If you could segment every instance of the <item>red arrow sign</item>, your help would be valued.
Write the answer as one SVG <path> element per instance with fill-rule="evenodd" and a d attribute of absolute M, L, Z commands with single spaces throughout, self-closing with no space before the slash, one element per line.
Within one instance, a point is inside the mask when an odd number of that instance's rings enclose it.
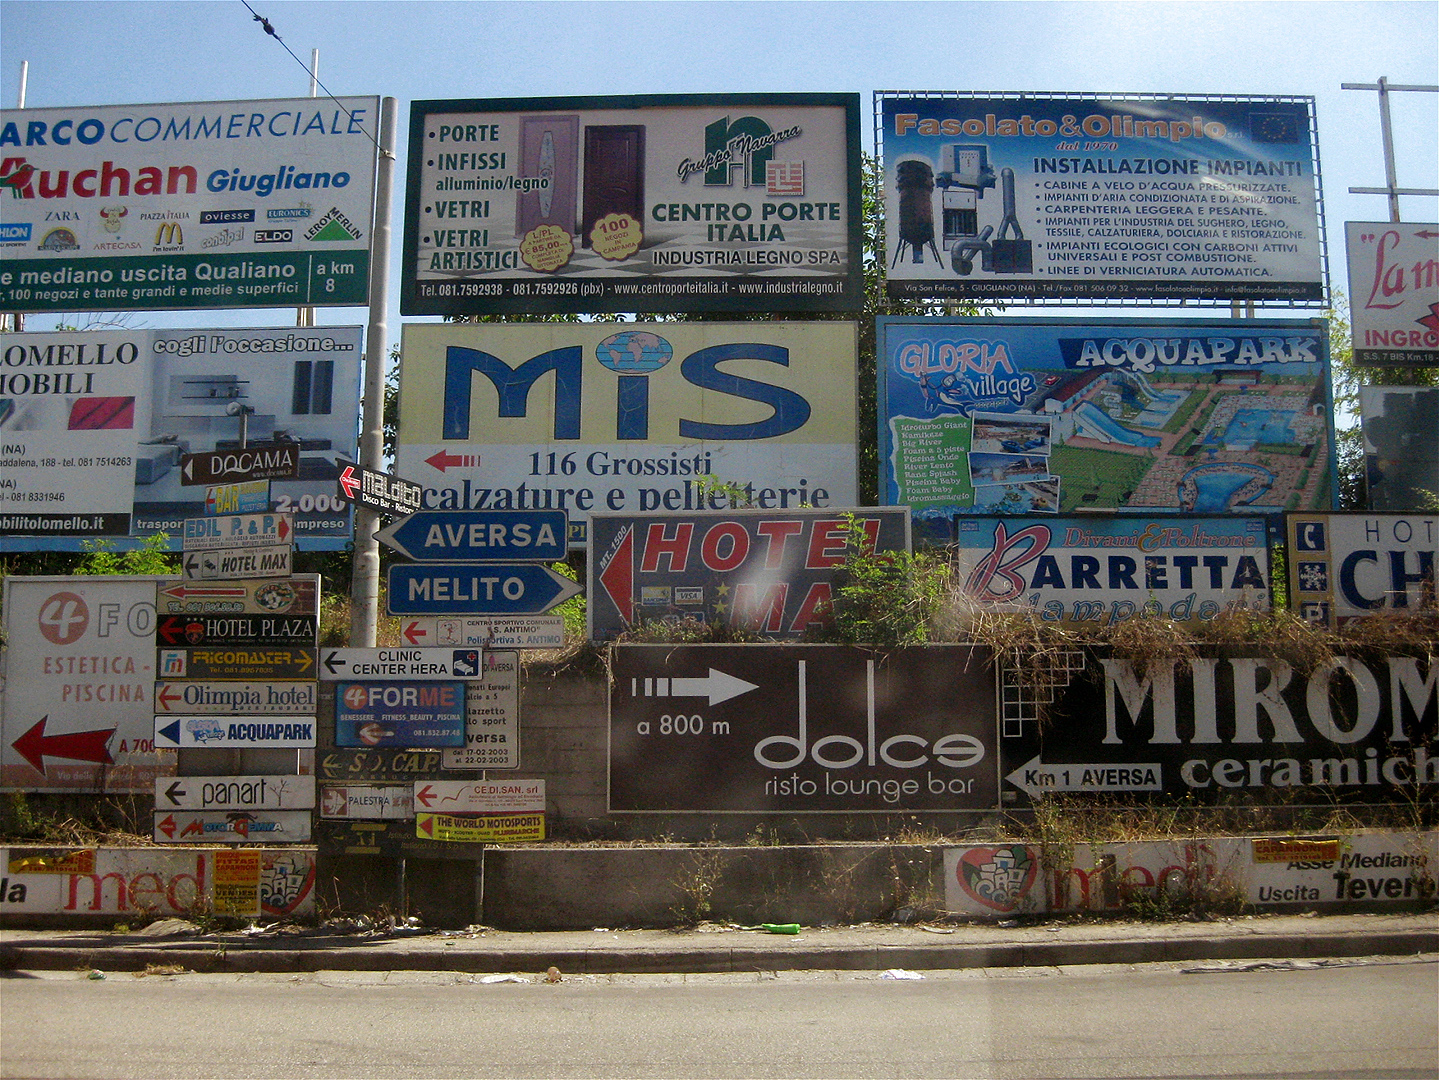
<path fill-rule="evenodd" d="M 179 600 L 199 599 L 245 598 L 248 594 L 248 590 L 242 586 L 205 585 L 182 583 L 161 589 L 161 595 Z"/>
<path fill-rule="evenodd" d="M 48 719 L 48 714 L 11 744 L 35 769 L 45 774 L 44 757 L 49 756 L 71 760 L 110 764 L 114 762 L 107 745 L 117 728 L 101 729 L 46 736 L 44 732 Z"/>
<path fill-rule="evenodd" d="M 426 463 L 443 472 L 449 467 L 478 467 L 480 463 L 480 455 L 458 455 L 440 451 L 426 459 Z"/>
<path fill-rule="evenodd" d="M 417 821 L 417 832 L 433 838 L 434 830 L 434 821 L 433 817 L 426 817 Z"/>
<path fill-rule="evenodd" d="M 417 622 L 412 620 L 404 625 L 401 634 L 412 645 L 420 645 L 428 636 L 428 630 Z"/>
<path fill-rule="evenodd" d="M 354 502 L 355 493 L 361 487 L 361 478 L 356 474 L 353 466 L 346 466 L 340 475 L 337 481 L 343 490 L 346 498 Z"/>
<path fill-rule="evenodd" d="M 431 785 L 427 784 L 422 788 L 415 792 L 415 800 L 423 804 L 426 809 L 431 809 L 431 801 L 435 796 Z"/>
<path fill-rule="evenodd" d="M 171 712 L 171 703 L 183 701 L 183 695 L 173 690 L 169 684 L 164 684 L 156 694 L 155 701 L 160 711 Z"/>
<path fill-rule="evenodd" d="M 176 826 L 176 823 L 172 815 L 167 815 L 167 817 L 157 822 L 156 827 L 168 837 L 173 838 Z"/>

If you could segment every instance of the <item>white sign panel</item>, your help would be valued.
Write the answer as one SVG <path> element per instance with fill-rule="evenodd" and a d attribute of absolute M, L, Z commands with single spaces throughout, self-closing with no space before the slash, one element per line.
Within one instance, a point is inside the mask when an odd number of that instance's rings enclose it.
<path fill-rule="evenodd" d="M 314 716 L 317 709 L 317 683 L 313 681 L 272 682 L 219 681 L 211 682 L 162 681 L 155 685 L 155 712 L 157 717 L 168 714 L 173 716 L 215 714 L 229 715 Z"/>
<path fill-rule="evenodd" d="M 159 843 L 248 843 L 279 844 L 307 842 L 311 837 L 311 815 L 309 811 L 238 810 L 234 811 L 179 811 L 167 812 L 156 810 L 153 837 Z"/>
<path fill-rule="evenodd" d="M 1291 604 L 1309 621 L 1328 626 L 1379 613 L 1404 616 L 1433 616 L 1436 610 L 1436 559 L 1439 555 L 1439 514 L 1297 513 L 1286 515 Z"/>
<path fill-rule="evenodd" d="M 546 808 L 544 779 L 529 780 L 477 781 L 445 781 L 441 780 L 415 781 L 414 798 L 416 806 L 426 811 L 457 815 L 514 812 L 543 812 Z"/>
<path fill-rule="evenodd" d="M 466 744 L 464 748 L 443 750 L 444 769 L 512 769 L 520 766 L 519 716 L 519 659 L 517 651 L 485 651 L 482 677 L 466 683 Z"/>
<path fill-rule="evenodd" d="M 4 621 L 7 644 L 3 722 L 0 727 L 0 787 L 28 791 L 149 791 L 155 776 L 174 770 L 168 755 L 155 753 L 152 703 L 155 678 L 155 599 L 157 582 L 167 579 L 152 577 L 9 577 L 4 578 Z"/>
<path fill-rule="evenodd" d="M 1414 367 L 1439 365 L 1439 271 L 1439 224 L 1346 222 L 1346 232 L 1353 353 L 1355 363 Z"/>
<path fill-rule="evenodd" d="M 182 558 L 183 576 L 188 580 L 214 580 L 288 577 L 291 573 L 293 545 L 247 548 L 235 550 L 187 551 Z"/>
<path fill-rule="evenodd" d="M 349 504 L 337 495 L 338 460 L 355 456 L 362 332 L 361 327 L 165 329 L 8 334 L 0 342 L 0 550 L 65 547 L 79 551 L 81 537 L 166 535 L 177 539 L 197 529 L 188 522 L 201 516 L 271 510 L 291 515 L 289 539 L 277 535 L 272 545 L 299 541 L 303 548 L 341 548 L 352 533 Z M 220 489 L 210 498 L 204 487 L 183 484 L 182 458 L 238 448 L 242 423 L 249 448 L 298 454 L 298 475 L 261 484 L 254 505 L 237 492 Z"/>
<path fill-rule="evenodd" d="M 312 716 L 182 716 L 160 715 L 154 717 L 155 745 L 164 748 L 199 748 L 208 747 L 232 749 L 254 747 L 281 748 L 312 748 L 316 746 L 316 718 Z"/>
<path fill-rule="evenodd" d="M 400 634 L 402 639 L 418 646 L 471 645 L 497 649 L 560 649 L 565 642 L 563 617 L 558 615 L 533 616 L 457 616 L 447 617 L 421 616 L 401 619 Z"/>
<path fill-rule="evenodd" d="M 414 818 L 413 789 L 410 785 L 349 784 L 345 785 L 325 785 L 322 790 L 320 816 L 325 819 L 359 820 L 405 820 Z"/>
<path fill-rule="evenodd" d="M 203 517 L 186 519 L 183 537 L 183 547 L 186 552 L 224 550 L 239 548 L 272 547 L 291 543 L 294 537 L 293 514 L 254 513 Z"/>
<path fill-rule="evenodd" d="M 250 809 L 285 810 L 312 809 L 315 805 L 315 780 L 313 776 L 273 775 L 243 775 L 239 776 L 207 776 L 157 777 L 155 781 L 155 806 L 157 810 L 246 810 Z"/>
<path fill-rule="evenodd" d="M 469 679 L 480 677 L 482 651 L 475 648 L 396 648 L 362 649 L 338 648 L 320 650 L 319 675 L 322 681 L 387 680 L 440 680 Z"/>
<path fill-rule="evenodd" d="M 7 110 L 0 117 L 0 180 L 8 192 L 0 280 L 0 311 L 138 310 L 366 304 L 379 101 L 375 96 Z"/>

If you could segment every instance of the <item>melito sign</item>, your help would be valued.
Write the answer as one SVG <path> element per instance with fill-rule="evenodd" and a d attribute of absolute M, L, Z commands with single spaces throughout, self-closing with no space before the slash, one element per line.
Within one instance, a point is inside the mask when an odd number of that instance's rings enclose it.
<path fill-rule="evenodd" d="M 387 607 L 391 614 L 489 614 L 510 615 L 541 614 L 581 591 L 579 583 L 539 564 L 496 565 L 472 563 L 391 564 L 388 573 Z"/>

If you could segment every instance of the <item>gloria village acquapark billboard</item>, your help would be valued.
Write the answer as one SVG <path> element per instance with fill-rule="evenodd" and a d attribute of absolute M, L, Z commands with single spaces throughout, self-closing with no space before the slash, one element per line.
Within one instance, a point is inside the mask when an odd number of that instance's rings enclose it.
<path fill-rule="evenodd" d="M 1078 510 L 1186 513 L 1268 513 L 1299 509 L 1329 509 L 1332 503 L 1333 447 L 1327 328 L 1321 321 L 934 319 L 880 318 L 877 326 L 880 491 L 883 504 L 911 506 L 921 537 L 949 539 L 956 514 L 1071 513 Z"/>
<path fill-rule="evenodd" d="M 0 227 L 0 310 L 24 312 L 360 305 L 367 303 L 379 101 L 375 96 L 9 110 L 0 115 L 0 188 L 9 190 Z"/>
<path fill-rule="evenodd" d="M 862 306 L 859 98 L 850 94 L 736 94 L 419 101 L 412 104 L 401 303 L 405 315 L 617 311 L 754 311 L 857 310 Z"/>
<path fill-rule="evenodd" d="M 1019 96 L 882 92 L 875 95 L 884 170 L 889 296 L 957 299 L 1168 298 L 1275 300 L 1318 303 L 1325 297 L 1312 98 Z"/>

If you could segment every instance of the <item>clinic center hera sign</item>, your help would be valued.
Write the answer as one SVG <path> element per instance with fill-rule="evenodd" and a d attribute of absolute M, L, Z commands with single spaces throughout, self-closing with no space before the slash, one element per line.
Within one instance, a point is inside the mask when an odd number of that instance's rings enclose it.
<path fill-rule="evenodd" d="M 1053 514 L 1102 509 L 1180 513 L 1257 513 L 1332 507 L 1333 445 L 1327 329 L 1321 321 L 942 319 L 880 318 L 878 324 L 880 502 L 911 507 L 922 535 L 947 539 L 959 514 Z"/>
<path fill-rule="evenodd" d="M 353 97 L 7 110 L 0 117 L 0 188 L 7 192 L 0 229 L 0 310 L 23 312 L 355 305 L 367 303 L 379 98 Z"/>
<path fill-rule="evenodd" d="M 859 97 L 851 94 L 748 94 L 419 101 L 412 103 L 401 303 L 403 315 L 623 311 L 759 311 L 858 310 L 862 305 Z"/>
<path fill-rule="evenodd" d="M 406 325 L 402 336 L 399 473 L 423 485 L 425 510 L 563 510 L 569 514 L 571 545 L 583 544 L 590 512 L 641 513 L 728 509 L 745 503 L 766 511 L 856 505 L 856 327 L 839 321 L 741 323 Z"/>
<path fill-rule="evenodd" d="M 894 298 L 1170 298 L 1323 301 L 1324 283 L 1312 98 L 985 96 L 897 92 L 876 94 L 884 173 L 888 295 Z"/>

